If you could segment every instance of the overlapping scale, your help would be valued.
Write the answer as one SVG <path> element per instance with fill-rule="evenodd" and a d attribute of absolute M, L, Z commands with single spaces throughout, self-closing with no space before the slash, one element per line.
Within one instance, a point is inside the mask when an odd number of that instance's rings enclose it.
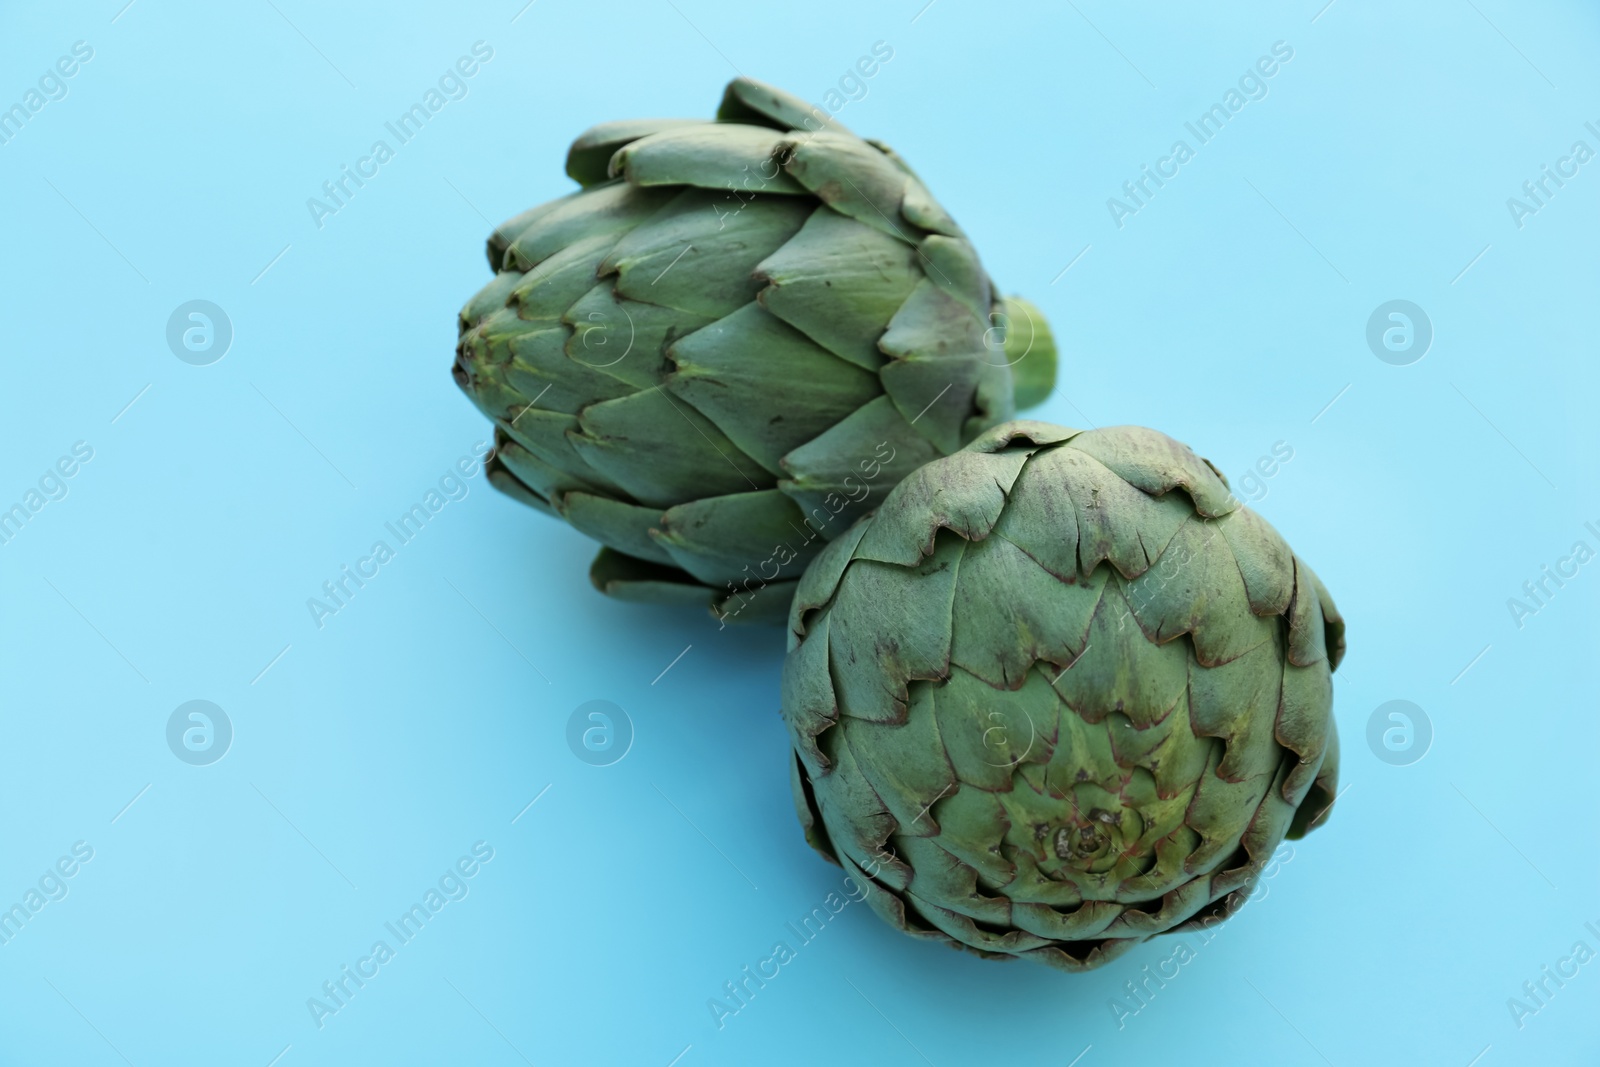
<path fill-rule="evenodd" d="M 1209 465 L 1177 442 L 1134 426 L 1082 432 L 1035 423 L 1006 423 L 918 471 L 818 559 L 802 581 L 791 610 L 782 706 L 797 750 L 795 797 L 812 846 L 857 872 L 880 915 L 901 929 L 986 955 L 1023 956 L 1075 971 L 1099 966 L 1144 938 L 1224 917 L 1237 907 L 1282 839 L 1302 834 L 1325 818 L 1335 792 L 1338 754 L 1329 675 L 1343 649 L 1343 623 L 1319 580 L 1267 524 L 1242 507 Z"/>
<path fill-rule="evenodd" d="M 495 486 L 566 520 L 607 547 L 590 574 L 604 592 L 639 599 L 705 603 L 724 617 L 780 619 L 807 563 L 862 515 L 883 503 L 899 480 L 1013 414 L 1013 384 L 997 329 L 1001 306 L 971 244 L 905 163 L 884 145 L 857 137 L 819 108 L 770 86 L 742 78 L 729 84 L 715 121 L 644 119 L 602 123 L 572 142 L 566 168 L 580 190 L 516 215 L 493 231 L 487 249 L 496 277 L 463 307 L 454 378 L 501 430 L 507 453 L 487 459 Z"/>

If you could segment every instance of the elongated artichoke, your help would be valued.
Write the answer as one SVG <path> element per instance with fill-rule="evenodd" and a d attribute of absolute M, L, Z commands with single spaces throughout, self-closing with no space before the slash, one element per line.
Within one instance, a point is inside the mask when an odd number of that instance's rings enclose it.
<path fill-rule="evenodd" d="M 1072 971 L 1100 966 L 1145 938 L 1224 917 L 1240 906 L 1281 840 L 1300 836 L 1325 819 L 1335 794 L 1338 751 L 1330 675 L 1344 652 L 1343 622 L 1321 582 L 1266 522 L 1240 504 L 1211 465 L 1163 434 L 1131 427 L 1082 432 L 1024 420 L 993 428 L 953 455 L 930 462 L 896 488 L 877 511 L 827 546 L 808 569 L 793 600 L 782 706 L 796 752 L 793 773 L 797 807 L 810 844 L 858 878 L 880 916 L 909 933 L 996 957 L 1031 957 Z"/>
<path fill-rule="evenodd" d="M 886 147 L 853 136 L 814 107 L 743 77 L 729 84 L 716 121 L 647 120 L 606 123 L 583 134 L 571 147 L 566 170 L 584 188 L 517 216 L 496 229 L 487 246 L 496 277 L 462 310 L 454 378 L 497 427 L 488 478 L 508 494 L 562 518 L 605 545 L 590 574 L 601 590 L 624 598 L 708 603 L 717 615 L 781 619 L 806 562 L 918 465 L 951 451 L 1050 391 L 1055 350 L 1041 317 L 1022 301 L 997 299 L 971 244 L 901 159 Z"/>

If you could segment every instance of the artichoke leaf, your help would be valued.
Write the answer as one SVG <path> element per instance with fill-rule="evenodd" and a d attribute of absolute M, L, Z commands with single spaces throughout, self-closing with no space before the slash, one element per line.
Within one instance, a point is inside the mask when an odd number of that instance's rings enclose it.
<path fill-rule="evenodd" d="M 550 210 L 535 214 L 508 245 L 503 258 L 507 268 L 529 271 L 552 256 L 576 244 L 592 242 L 612 243 L 657 212 L 671 196 L 671 191 L 635 188 L 623 183 L 614 183 L 575 194 L 555 203 Z"/>
<path fill-rule="evenodd" d="M 884 331 L 922 276 L 915 249 L 872 228 L 823 206 L 815 209 L 796 234 L 756 266 L 756 280 L 767 283 L 758 296 L 766 309 L 836 355 L 864 369 L 876 371 L 887 359 L 877 345 Z"/>
<path fill-rule="evenodd" d="M 1099 723 L 1114 712 L 1122 712 L 1139 730 L 1163 721 L 1184 695 L 1189 679 L 1187 646 L 1182 641 L 1158 645 L 1146 639 L 1134 619 L 1120 581 L 1108 578 L 1090 624 L 1083 650 L 1071 666 L 1052 679 L 1052 686 L 1078 715 L 1091 723 Z"/>
<path fill-rule="evenodd" d="M 872 755 L 871 760 L 857 760 L 861 770 L 896 821 L 899 834 L 917 838 L 937 835 L 941 830 L 930 810 L 938 800 L 957 787 L 957 779 L 944 753 L 932 699 L 926 686 L 911 686 L 906 723 L 893 725 L 864 721 L 852 725 L 852 733 Z"/>
<path fill-rule="evenodd" d="M 1092 616 L 1101 598 L 1105 577 L 1103 573 L 1086 581 L 1063 582 L 1047 571 L 1001 535 L 973 543 L 963 557 L 955 595 L 951 660 L 997 689 L 1015 690 L 1029 680 L 1032 666 L 1040 661 L 1065 669 L 1084 649 Z"/>
<path fill-rule="evenodd" d="M 687 404 L 674 398 L 664 389 L 654 389 L 588 406 L 577 417 L 577 429 L 567 434 L 573 449 L 588 465 L 608 477 L 637 502 L 665 509 L 675 504 L 711 496 L 773 487 L 776 479 L 747 457 L 712 424 Z"/>
<path fill-rule="evenodd" d="M 1217 522 L 1192 517 L 1179 528 L 1157 563 L 1126 585 L 1128 600 L 1139 625 L 1151 641 L 1166 642 L 1183 633 L 1190 634 L 1198 661 L 1207 668 L 1222 665 L 1271 640 L 1275 624 L 1253 614 L 1243 578 Z"/>
<path fill-rule="evenodd" d="M 1162 495 L 1174 488 L 1184 488 L 1200 516 L 1211 518 L 1231 513 L 1242 506 L 1213 468 L 1188 447 L 1157 431 L 1135 426 L 1120 426 L 1081 435 L 1075 441 L 1076 447 L 1094 457 L 1120 477 L 1152 496 Z"/>
<path fill-rule="evenodd" d="M 949 672 L 950 630 L 948 625 L 957 569 L 966 543 L 950 537 L 917 569 L 918 582 L 902 582 L 895 567 L 863 559 L 857 560 L 842 577 L 832 605 L 830 644 L 837 696 L 843 715 L 880 722 L 904 723 L 907 715 L 907 683 L 917 679 L 943 679 Z M 927 624 L 909 631 L 892 620 L 923 619 Z"/>
<path fill-rule="evenodd" d="M 826 775 L 831 768 L 831 761 L 816 739 L 839 721 L 839 707 L 831 677 L 828 616 L 824 615 L 816 621 L 805 636 L 794 643 L 784 665 L 781 682 L 782 712 L 799 757 L 812 777 Z"/>
<path fill-rule="evenodd" d="M 558 513 L 549 503 L 547 498 L 541 495 L 509 470 L 498 457 L 490 456 L 485 463 L 486 478 L 493 487 L 514 499 L 550 516 L 557 517 Z"/>
<path fill-rule="evenodd" d="M 836 357 L 751 301 L 739 310 L 673 343 L 668 353 L 676 368 L 665 386 L 709 419 L 741 450 L 774 477 L 782 473 L 781 461 L 788 452 L 809 442 L 881 393 L 878 377 Z M 774 395 L 784 397 L 782 404 L 772 404 Z"/>
<path fill-rule="evenodd" d="M 525 274 L 510 295 L 508 303 L 523 320 L 559 325 L 570 307 L 585 295 L 594 285 L 596 268 L 615 242 L 614 235 L 598 235 L 585 238 L 555 253 Z"/>
<path fill-rule="evenodd" d="M 546 510 L 553 514 L 560 514 L 556 502 L 562 494 L 570 492 L 595 492 L 596 487 L 583 479 L 548 463 L 497 429 L 495 451 L 485 462 L 486 469 L 499 468 L 542 499 Z"/>
<path fill-rule="evenodd" d="M 814 209 L 811 202 L 791 197 L 757 196 L 730 209 L 719 202 L 724 198 L 705 189 L 687 187 L 653 216 L 622 237 L 597 269 L 601 276 L 617 273 L 616 288 L 621 295 L 633 300 L 672 308 L 709 320 L 730 314 L 755 299 L 760 283 L 751 275 L 758 263 L 793 237 Z"/>
<path fill-rule="evenodd" d="M 609 548 L 602 548 L 591 565 L 590 576 L 592 584 L 606 595 L 631 602 L 692 606 L 705 604 L 708 598 L 706 590 L 680 571 L 625 555 Z"/>
<path fill-rule="evenodd" d="M 677 565 L 699 580 L 714 587 L 797 579 L 819 546 L 808 545 L 801 535 L 801 516 L 793 501 L 776 488 L 759 491 L 718 495 L 673 506 L 660 515 L 657 527 L 650 532 L 651 541 Z"/>
<path fill-rule="evenodd" d="M 626 299 L 617 295 L 609 279 L 597 284 L 565 312 L 561 320 L 572 329 L 565 348 L 567 358 L 583 369 L 602 372 L 639 390 L 660 386 L 671 369 L 665 353 L 672 341 L 705 325 L 713 320 L 673 309 Z"/>
<path fill-rule="evenodd" d="M 589 128 L 574 141 L 569 149 L 566 165 L 567 175 L 585 187 L 608 181 L 607 164 L 618 149 L 640 138 L 665 131 L 705 125 L 703 119 L 637 119 L 606 122 Z"/>
<path fill-rule="evenodd" d="M 987 537 L 996 524 L 1010 490 L 1031 453 L 1018 448 L 994 455 L 965 451 L 943 458 L 935 469 L 921 467 L 892 489 L 862 540 L 858 553 L 862 558 L 911 567 L 933 551 L 939 529 L 949 529 L 966 540 L 975 541 Z"/>
<path fill-rule="evenodd" d="M 792 652 L 798 643 L 807 638 L 812 628 L 810 614 L 828 604 L 836 593 L 838 585 L 846 569 L 852 563 L 854 551 L 867 527 L 866 522 L 858 522 L 834 540 L 827 543 L 804 572 L 795 595 L 790 615 L 788 648 Z"/>
<path fill-rule="evenodd" d="M 588 464 L 572 447 L 569 435 L 578 425 L 575 416 L 526 406 L 509 418 L 497 420 L 497 442 L 507 437 L 547 465 L 580 482 L 583 486 L 621 495 L 623 491 L 600 471 Z"/>
<path fill-rule="evenodd" d="M 624 177 L 630 186 L 692 186 L 726 192 L 730 211 L 757 194 L 806 195 L 807 189 L 784 171 L 777 161 L 785 136 L 763 126 L 711 123 L 648 135 L 617 150 L 609 164 L 609 174 Z"/>
<path fill-rule="evenodd" d="M 984 327 L 983 342 L 987 354 L 997 363 L 1004 363 L 1003 331 L 991 329 L 995 324 L 991 284 L 979 261 L 974 247 L 964 238 L 934 234 L 925 238 L 918 247 L 918 256 L 927 279 L 943 292 L 959 303 Z"/>
<path fill-rule="evenodd" d="M 977 921 L 1000 925 L 1011 921 L 1011 907 L 1007 898 L 982 893 L 978 883 L 977 872 L 941 848 L 937 842 L 921 837 L 897 835 L 893 843 L 914 872 L 909 890 L 913 893 L 938 900 L 951 911 Z"/>
<path fill-rule="evenodd" d="M 973 408 L 980 370 L 988 354 L 983 342 L 987 323 L 925 277 L 898 310 L 878 343 L 881 350 L 894 358 L 880 370 L 884 388 L 906 419 L 945 454 L 960 449 L 966 421 Z"/>
<path fill-rule="evenodd" d="M 823 132 L 786 139 L 779 158 L 786 173 L 831 208 L 909 244 L 916 244 L 924 236 L 907 222 L 899 212 L 908 176 L 878 150 L 854 136 Z"/>
<path fill-rule="evenodd" d="M 787 475 L 778 486 L 795 500 L 807 519 L 807 526 L 826 539 L 834 538 L 860 516 L 878 507 L 896 485 L 914 470 L 939 456 L 937 450 L 908 424 L 888 397 L 880 394 L 816 437 L 785 455 L 780 464 Z"/>
<path fill-rule="evenodd" d="M 674 566 L 675 562 L 671 555 L 655 544 L 650 537 L 651 526 L 660 519 L 661 510 L 628 503 L 593 493 L 572 491 L 557 499 L 560 514 L 575 528 L 610 548 L 627 555 L 664 566 Z"/>
<path fill-rule="evenodd" d="M 849 131 L 822 109 L 775 87 L 741 76 L 729 82 L 717 114 L 718 121 L 770 126 L 779 130 L 817 131 L 825 129 L 834 133 L 849 136 Z"/>

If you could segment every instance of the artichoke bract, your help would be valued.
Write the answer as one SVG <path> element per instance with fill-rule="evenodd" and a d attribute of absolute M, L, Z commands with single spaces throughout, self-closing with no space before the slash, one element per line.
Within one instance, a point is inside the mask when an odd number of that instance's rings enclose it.
<path fill-rule="evenodd" d="M 1098 967 L 1147 937 L 1219 920 L 1240 906 L 1284 837 L 1297 838 L 1325 819 L 1335 796 L 1338 756 L 1330 678 L 1344 651 L 1344 624 L 1322 583 L 1265 521 L 1239 503 L 1217 471 L 1180 443 L 1153 431 L 1129 426 L 1085 432 L 1022 420 L 993 428 L 959 452 L 922 467 L 813 561 L 793 599 L 782 709 L 796 753 L 792 766 L 797 808 L 809 843 L 857 877 L 878 915 L 905 932 L 990 956 L 1033 958 L 1071 971 Z"/>
<path fill-rule="evenodd" d="M 583 188 L 502 223 L 487 243 L 495 277 L 462 310 L 454 378 L 497 427 L 487 475 L 502 491 L 565 520 L 604 545 L 590 574 L 602 591 L 630 599 L 702 603 L 724 618 L 782 617 L 800 573 L 820 548 L 880 501 L 902 477 L 1047 394 L 1054 380 L 1055 349 L 1041 317 L 1024 301 L 997 298 L 970 242 L 900 158 L 883 145 L 857 138 L 808 103 L 743 77 L 729 84 L 716 121 L 638 120 L 595 126 L 572 144 L 566 170 Z"/>

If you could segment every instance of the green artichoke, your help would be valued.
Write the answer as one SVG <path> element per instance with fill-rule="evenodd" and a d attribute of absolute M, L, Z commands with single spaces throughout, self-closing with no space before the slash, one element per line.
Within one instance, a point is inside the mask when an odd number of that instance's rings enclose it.
<path fill-rule="evenodd" d="M 583 188 L 506 221 L 487 242 L 495 278 L 462 309 L 454 378 L 497 428 L 486 472 L 500 490 L 563 519 L 604 545 L 590 574 L 599 589 L 629 599 L 707 603 L 717 615 L 781 618 L 806 563 L 909 473 L 1047 394 L 1054 380 L 1054 347 L 1041 319 L 1026 302 L 997 298 L 970 242 L 900 158 L 885 146 L 855 137 L 814 107 L 772 88 L 742 77 L 729 84 L 716 121 L 644 120 L 607 123 L 586 131 L 571 147 L 566 170 Z"/>
<path fill-rule="evenodd" d="M 1343 654 L 1343 622 L 1321 582 L 1268 524 L 1233 498 L 1220 474 L 1185 446 L 1151 430 L 1127 427 L 1084 432 L 1024 420 L 1000 426 L 913 474 L 811 563 L 793 600 L 782 709 L 795 748 L 794 797 L 809 842 L 858 878 L 879 916 L 906 932 L 994 957 L 1029 957 L 1073 971 L 1098 967 L 1147 937 L 1225 918 L 1243 902 L 1282 839 L 1299 837 L 1326 818 L 1335 794 L 1338 752 L 1330 674 Z"/>

